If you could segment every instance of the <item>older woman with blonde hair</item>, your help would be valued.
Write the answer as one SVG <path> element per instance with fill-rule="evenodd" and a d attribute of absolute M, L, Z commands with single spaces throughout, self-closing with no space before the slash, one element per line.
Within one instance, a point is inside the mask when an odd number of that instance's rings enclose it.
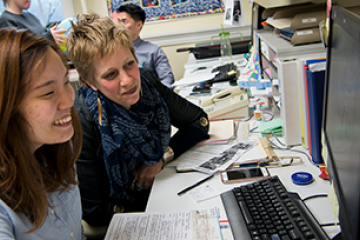
<path fill-rule="evenodd" d="M 137 60 L 130 36 L 125 28 L 108 18 L 101 18 L 95 14 L 81 15 L 73 27 L 67 43 L 67 55 L 74 65 L 79 73 L 82 86 L 76 93 L 75 105 L 79 113 L 84 134 L 84 141 L 82 151 L 77 163 L 83 209 L 83 219 L 93 226 L 107 225 L 115 212 L 145 211 L 147 200 L 154 178 L 161 170 L 167 162 L 180 155 L 191 147 L 208 137 L 208 131 L 209 127 L 206 113 L 200 108 L 192 104 L 172 91 L 155 79 L 150 71 L 138 68 Z M 171 124 L 179 129 L 176 134 L 171 137 Z"/>

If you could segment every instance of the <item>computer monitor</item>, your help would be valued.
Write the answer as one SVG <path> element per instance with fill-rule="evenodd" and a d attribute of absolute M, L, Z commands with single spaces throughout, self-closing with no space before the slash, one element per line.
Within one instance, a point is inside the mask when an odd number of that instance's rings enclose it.
<path fill-rule="evenodd" d="M 330 28 L 327 57 L 327 66 L 324 103 L 324 110 L 322 128 L 322 134 L 324 146 L 323 157 L 327 164 L 330 178 L 333 182 L 339 205 L 339 218 L 341 230 L 341 238 L 336 239 L 351 240 L 356 240 L 360 239 L 360 225 L 359 221 L 360 211 L 360 17 L 341 7 L 333 6 L 330 22 Z"/>

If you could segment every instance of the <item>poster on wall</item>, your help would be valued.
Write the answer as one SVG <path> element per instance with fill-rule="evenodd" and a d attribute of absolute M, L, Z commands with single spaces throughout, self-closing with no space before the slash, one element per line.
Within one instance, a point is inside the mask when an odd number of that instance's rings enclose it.
<path fill-rule="evenodd" d="M 242 1 L 240 0 L 225 0 L 225 9 L 224 20 L 224 24 L 229 25 L 235 25 L 244 26 L 244 18 Z"/>
<path fill-rule="evenodd" d="M 225 7 L 224 0 L 107 0 L 109 15 L 114 19 L 118 17 L 116 11 L 120 6 L 131 3 L 135 4 L 143 8 L 146 14 L 146 21 L 154 21 L 170 19 L 174 19 L 193 16 L 201 15 L 224 12 Z"/>

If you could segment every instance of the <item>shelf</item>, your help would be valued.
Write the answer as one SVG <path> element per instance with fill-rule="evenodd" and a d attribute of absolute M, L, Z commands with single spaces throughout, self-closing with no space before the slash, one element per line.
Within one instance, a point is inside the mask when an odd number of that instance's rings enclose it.
<path fill-rule="evenodd" d="M 254 0 L 254 4 L 255 3 L 265 8 L 281 7 L 285 6 L 301 4 L 306 3 L 312 3 L 316 4 L 320 3 L 324 3 L 327 1 L 325 0 Z"/>
<path fill-rule="evenodd" d="M 256 32 L 261 40 L 265 41 L 269 48 L 270 48 L 276 53 L 277 57 L 281 60 L 290 60 L 300 55 L 315 54 L 321 53 L 325 53 L 325 48 L 324 48 L 322 43 L 316 43 L 297 46 L 292 46 L 290 42 L 277 36 L 270 31 L 268 30 L 256 30 Z"/>
<path fill-rule="evenodd" d="M 273 64 L 275 63 L 274 62 L 268 59 L 265 55 L 261 54 L 261 55 L 263 58 L 270 66 L 271 67 L 276 71 L 277 70 L 277 66 Z"/>

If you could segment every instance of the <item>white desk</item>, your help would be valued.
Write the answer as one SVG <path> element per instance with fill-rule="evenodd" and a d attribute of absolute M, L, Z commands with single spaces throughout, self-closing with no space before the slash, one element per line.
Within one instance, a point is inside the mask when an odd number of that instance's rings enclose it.
<path fill-rule="evenodd" d="M 187 194 L 179 196 L 176 194 L 183 189 L 206 177 L 206 175 L 198 172 L 181 173 L 177 173 L 174 167 L 165 167 L 160 174 L 156 176 L 147 205 L 146 212 L 156 212 L 180 210 L 189 210 L 204 209 L 218 207 L 220 214 L 220 220 L 226 220 L 227 218 L 225 210 L 219 195 L 233 188 L 250 182 L 228 184 L 222 184 L 219 174 L 206 182 L 212 186 L 219 194 L 214 198 L 197 203 Z M 274 150 L 279 157 L 284 156 L 299 156 L 304 160 L 303 164 L 277 168 L 269 168 L 270 175 L 278 175 L 280 179 L 288 191 L 298 193 L 301 199 L 318 194 L 328 194 L 330 187 L 330 182 L 319 178 L 320 170 L 309 161 L 305 154 L 298 153 L 290 151 Z M 316 198 L 305 201 L 306 205 L 320 224 L 327 223 L 331 223 L 335 222 L 331 209 L 330 203 L 327 198 Z M 315 180 L 310 185 L 300 186 L 293 184 L 291 178 L 292 173 L 303 171 L 311 173 Z M 203 65 L 206 61 L 196 61 L 190 53 L 188 64 L 184 65 L 186 69 L 184 77 L 190 74 L 193 74 L 193 69 Z M 324 229 L 329 237 L 333 237 L 340 231 L 339 227 L 325 227 Z M 221 61 L 209 59 L 208 64 L 214 66 Z M 307 151 L 302 147 L 294 148 L 301 151 Z M 187 95 L 182 88 L 182 96 Z"/>
<path fill-rule="evenodd" d="M 177 174 L 174 167 L 165 167 L 161 173 L 156 176 L 148 202 L 146 212 L 156 212 L 180 210 L 189 210 L 204 209 L 218 207 L 220 214 L 220 220 L 226 220 L 227 218 L 224 207 L 219 196 L 214 198 L 197 203 L 187 194 L 177 195 L 178 192 L 205 177 L 206 175 L 198 172 L 178 173 Z M 275 168 L 269 168 L 270 175 L 278 175 L 280 179 L 288 191 L 293 192 L 297 192 L 302 199 L 306 197 L 318 194 L 327 194 L 330 189 L 330 182 L 322 179 L 318 177 L 320 173 L 319 169 L 311 164 L 304 154 L 296 153 L 289 151 L 274 150 L 278 156 L 300 156 L 304 159 L 304 164 L 300 164 L 287 167 Z M 330 223 L 334 222 L 328 198 L 318 198 L 304 201 L 320 224 L 325 223 Z M 303 171 L 311 173 L 315 179 L 314 182 L 306 186 L 299 186 L 292 183 L 291 178 L 292 173 Z M 250 182 L 243 183 L 225 184 L 222 183 L 218 173 L 215 177 L 207 181 L 219 194 L 242 184 L 246 184 Z M 325 231 L 331 238 L 339 232 L 339 227 L 325 227 Z M 303 150 L 302 146 L 297 148 Z"/>

